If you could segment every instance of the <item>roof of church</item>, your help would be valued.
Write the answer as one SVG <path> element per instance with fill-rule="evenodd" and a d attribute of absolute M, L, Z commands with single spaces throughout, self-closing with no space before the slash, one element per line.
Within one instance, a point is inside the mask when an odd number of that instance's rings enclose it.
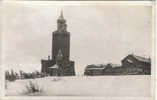
<path fill-rule="evenodd" d="M 53 69 L 58 69 L 60 67 L 56 64 L 50 67 L 48 68 Z"/>

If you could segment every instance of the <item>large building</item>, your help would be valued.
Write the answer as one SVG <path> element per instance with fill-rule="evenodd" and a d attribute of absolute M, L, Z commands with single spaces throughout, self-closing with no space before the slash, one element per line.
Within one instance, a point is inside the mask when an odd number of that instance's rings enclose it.
<path fill-rule="evenodd" d="M 74 65 L 74 61 L 70 61 L 70 32 L 67 31 L 67 26 L 66 21 L 63 16 L 63 15 L 62 11 L 61 14 L 58 19 L 57 22 L 57 30 L 52 33 L 52 53 L 51 58 L 49 55 L 47 60 L 41 60 L 42 69 L 41 70 L 42 73 L 53 76 L 70 76 L 75 75 Z"/>

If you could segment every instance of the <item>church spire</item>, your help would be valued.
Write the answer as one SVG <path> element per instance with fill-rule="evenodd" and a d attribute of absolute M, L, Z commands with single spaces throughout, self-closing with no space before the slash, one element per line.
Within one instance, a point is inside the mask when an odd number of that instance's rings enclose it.
<path fill-rule="evenodd" d="M 63 11 L 61 9 L 61 12 L 59 18 L 60 19 L 64 19 L 63 15 Z"/>
<path fill-rule="evenodd" d="M 57 21 L 57 31 L 61 33 L 66 32 L 67 24 L 66 26 L 66 21 L 63 16 L 63 12 L 62 9 L 59 17 Z"/>

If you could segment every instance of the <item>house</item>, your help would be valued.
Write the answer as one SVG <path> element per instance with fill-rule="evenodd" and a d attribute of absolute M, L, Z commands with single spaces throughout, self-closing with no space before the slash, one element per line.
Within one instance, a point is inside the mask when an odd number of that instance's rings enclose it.
<path fill-rule="evenodd" d="M 127 56 L 121 61 L 122 65 L 122 66 L 125 70 L 125 72 L 135 74 L 151 74 L 151 62 L 150 58 L 146 58 L 132 54 L 131 54 Z"/>
<path fill-rule="evenodd" d="M 120 65 L 110 63 L 108 64 L 107 64 L 104 70 L 104 75 L 114 75 L 122 73 L 122 67 L 121 69 Z"/>
<path fill-rule="evenodd" d="M 146 58 L 139 56 L 131 54 L 122 59 L 121 63 L 123 64 L 119 65 L 110 63 L 106 65 L 88 65 L 85 70 L 84 75 L 89 75 L 93 76 L 100 75 L 150 75 L 151 73 L 151 62 L 150 58 Z"/>
<path fill-rule="evenodd" d="M 85 69 L 84 75 L 88 75 L 92 76 L 99 75 L 103 75 L 104 73 L 105 66 L 103 65 L 88 65 Z"/>

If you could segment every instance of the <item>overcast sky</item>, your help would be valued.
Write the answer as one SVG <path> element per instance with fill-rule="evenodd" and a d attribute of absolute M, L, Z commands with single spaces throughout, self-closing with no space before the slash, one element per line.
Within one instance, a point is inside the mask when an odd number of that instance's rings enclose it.
<path fill-rule="evenodd" d="M 51 46 L 52 32 L 56 30 L 57 26 L 56 22 L 61 10 L 63 10 L 64 17 L 67 21 L 67 29 L 71 34 L 71 46 L 70 59 L 75 61 L 75 68 L 77 73 L 82 74 L 85 67 L 89 64 L 100 64 L 111 63 L 120 64 L 122 59 L 126 56 L 131 53 L 141 56 L 151 56 L 151 45 L 152 25 L 151 17 L 152 19 L 151 10 L 152 10 L 151 6 L 132 6 L 118 6 L 96 5 L 74 5 L 76 6 L 68 5 L 27 5 L 19 4 L 13 5 L 9 5 L 4 7 L 4 12 L 3 28 L 2 41 L 2 53 L 3 63 L 7 69 L 11 68 L 15 70 L 19 70 L 19 69 L 27 71 L 40 70 L 41 66 L 41 59 L 47 59 L 47 55 L 51 55 Z"/>

